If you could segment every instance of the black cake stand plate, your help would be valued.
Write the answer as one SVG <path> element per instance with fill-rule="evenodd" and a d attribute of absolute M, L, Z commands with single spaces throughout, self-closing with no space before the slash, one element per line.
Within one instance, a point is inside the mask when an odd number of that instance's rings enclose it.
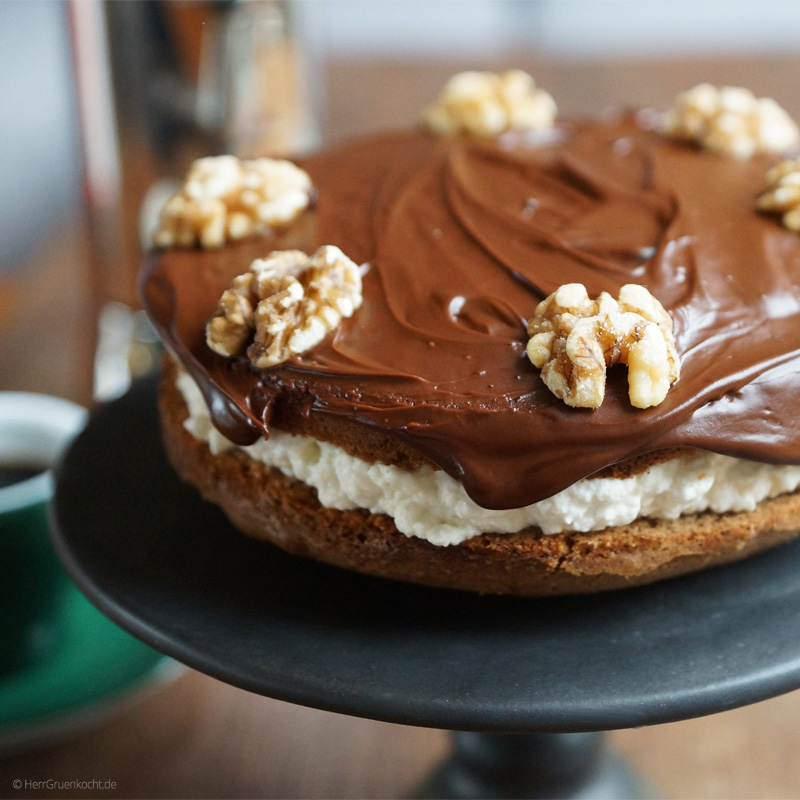
<path fill-rule="evenodd" d="M 634 796 L 636 792 L 618 772 L 609 778 L 608 760 L 600 754 L 597 732 L 685 719 L 741 706 L 800 687 L 800 540 L 740 563 L 645 587 L 592 596 L 545 599 L 486 597 L 414 586 L 354 574 L 292 556 L 238 534 L 223 515 L 175 477 L 161 450 L 153 378 L 136 384 L 127 395 L 100 408 L 66 454 L 58 470 L 52 517 L 56 547 L 77 585 L 111 619 L 153 647 L 209 675 L 252 692 L 316 708 L 398 723 L 456 730 L 456 754 L 421 792 L 436 796 Z"/>

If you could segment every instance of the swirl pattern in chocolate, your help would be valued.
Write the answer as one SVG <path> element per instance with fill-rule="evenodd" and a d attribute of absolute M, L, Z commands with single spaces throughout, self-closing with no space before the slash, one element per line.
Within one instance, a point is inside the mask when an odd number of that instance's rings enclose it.
<path fill-rule="evenodd" d="M 420 130 L 382 135 L 298 162 L 310 174 L 318 196 L 315 208 L 284 234 L 245 241 L 217 250 L 175 250 L 152 253 L 142 282 L 145 307 L 167 345 L 201 386 L 218 429 L 240 444 L 264 434 L 277 404 L 303 414 L 333 415 L 384 431 L 458 478 L 474 501 L 487 508 L 514 508 L 535 502 L 605 467 L 647 452 L 676 447 L 698 448 L 772 463 L 800 463 L 800 238 L 754 208 L 772 155 L 739 160 L 670 142 L 652 129 L 652 118 L 642 113 L 610 116 L 596 122 L 563 122 L 547 133 L 504 135 L 495 140 L 441 137 Z M 644 283 L 672 315 L 682 374 L 661 405 L 647 410 L 633 409 L 628 402 L 624 368 L 611 369 L 604 405 L 594 410 L 568 408 L 550 393 L 525 355 L 525 322 L 543 297 L 569 282 L 582 282 L 593 296 L 604 290 L 616 295 L 624 283 Z M 363 267 L 364 305 L 319 346 L 270 370 L 255 371 L 244 358 L 225 359 L 205 347 L 203 325 L 232 278 L 270 250 L 298 247 L 310 253 L 322 244 L 334 244 Z"/>

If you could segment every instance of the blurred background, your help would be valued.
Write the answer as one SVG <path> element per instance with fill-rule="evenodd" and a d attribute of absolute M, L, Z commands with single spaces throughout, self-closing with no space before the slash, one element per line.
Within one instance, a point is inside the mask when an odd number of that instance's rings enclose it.
<path fill-rule="evenodd" d="M 800 4 L 795 0 L 343 0 L 160 2 L 145 0 L 3 0 L 0 4 L 0 365 L 0 388 L 45 392 L 89 404 L 122 391 L 131 375 L 154 366 L 153 342 L 136 311 L 136 276 L 142 256 L 140 237 L 148 211 L 191 157 L 227 150 L 300 151 L 383 128 L 412 124 L 451 74 L 464 69 L 526 68 L 568 114 L 595 114 L 612 104 L 668 106 L 679 92 L 702 81 L 741 86 L 774 98 L 796 118 L 800 118 Z M 0 751 L 0 796 L 35 796 L 10 789 L 12 778 L 102 778 L 116 781 L 115 797 L 396 797 L 407 793 L 448 750 L 446 733 L 352 719 L 257 698 L 192 672 L 174 685 L 71 739 L 19 754 Z M 800 797 L 800 694 L 698 720 L 612 735 L 614 744 L 666 797 L 715 798 Z M 245 65 L 263 59 L 266 94 L 253 86 Z M 254 96 L 268 104 L 253 116 Z"/>
<path fill-rule="evenodd" d="M 509 52 L 556 65 L 580 65 L 637 60 L 688 60 L 730 56 L 759 58 L 796 54 L 800 40 L 800 5 L 792 0 L 697 0 L 693 2 L 642 2 L 635 0 L 311 0 L 297 0 L 289 9 L 294 30 L 313 78 L 313 111 L 323 131 L 329 114 L 338 122 L 337 108 L 326 108 L 326 67 L 331 64 L 369 61 L 378 63 L 454 61 L 476 65 L 509 60 Z M 0 211 L 0 270 L 11 269 L 29 255 L 47 229 L 74 216 L 78 209 L 80 150 L 76 97 L 70 48 L 69 7 L 65 0 L 3 0 L 0 7 L 0 185 L 13 202 L 4 202 Z M 411 121 L 413 111 L 400 95 L 392 124 Z M 594 112 L 605 95 L 591 100 L 591 107 L 576 108 L 573 98 L 557 98 L 572 111 Z M 354 132 L 373 127 L 363 115 L 347 124 Z M 648 102 L 647 98 L 625 95 L 625 86 L 615 86 L 620 101 Z"/>

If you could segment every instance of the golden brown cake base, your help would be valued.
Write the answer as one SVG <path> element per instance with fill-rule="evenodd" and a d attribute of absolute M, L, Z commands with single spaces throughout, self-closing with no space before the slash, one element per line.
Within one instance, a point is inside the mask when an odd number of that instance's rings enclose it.
<path fill-rule="evenodd" d="M 214 456 L 206 444 L 190 435 L 182 425 L 188 414 L 182 395 L 174 384 L 174 369 L 166 368 L 159 395 L 164 442 L 169 459 L 181 477 L 196 487 L 206 499 L 220 506 L 235 526 L 251 536 L 268 541 L 291 553 L 352 570 L 398 580 L 475 592 L 538 596 L 601 591 L 639 585 L 733 561 L 791 539 L 800 534 L 800 494 L 794 493 L 763 502 L 756 511 L 725 514 L 703 513 L 670 521 L 642 520 L 597 532 L 544 535 L 535 528 L 512 534 L 484 534 L 456 546 L 443 547 L 400 533 L 389 516 L 361 510 L 339 511 L 321 506 L 313 489 L 235 450 Z"/>

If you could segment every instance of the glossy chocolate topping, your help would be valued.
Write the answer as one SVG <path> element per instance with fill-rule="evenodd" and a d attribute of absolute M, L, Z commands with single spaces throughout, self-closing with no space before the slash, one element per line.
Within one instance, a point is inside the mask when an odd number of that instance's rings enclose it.
<path fill-rule="evenodd" d="M 264 434 L 276 403 L 301 413 L 345 417 L 398 438 L 460 480 L 473 500 L 488 508 L 519 507 L 541 499 L 602 468 L 639 454 L 676 446 L 698 448 L 774 463 L 800 462 L 800 237 L 754 209 L 771 155 L 742 161 L 666 141 L 641 114 L 605 118 L 598 122 L 564 122 L 546 134 L 485 140 L 444 138 L 422 131 L 385 135 L 303 160 L 319 196 L 315 207 L 286 234 L 247 241 L 219 250 L 175 250 L 151 255 L 144 280 L 145 305 L 165 342 L 203 389 L 217 426 L 234 441 L 245 444 Z M 682 374 L 661 405 L 644 411 L 629 406 L 625 367 L 612 368 L 604 403 L 598 410 L 571 409 L 551 395 L 525 354 L 525 322 L 543 297 L 568 282 L 583 282 L 592 296 L 630 282 L 645 284 L 672 314 Z M 364 305 L 317 348 L 274 369 L 257 372 L 242 358 L 226 359 L 211 352 L 203 342 L 204 323 L 232 278 L 271 250 L 298 247 L 312 253 L 320 244 L 335 244 L 364 268 Z"/>

